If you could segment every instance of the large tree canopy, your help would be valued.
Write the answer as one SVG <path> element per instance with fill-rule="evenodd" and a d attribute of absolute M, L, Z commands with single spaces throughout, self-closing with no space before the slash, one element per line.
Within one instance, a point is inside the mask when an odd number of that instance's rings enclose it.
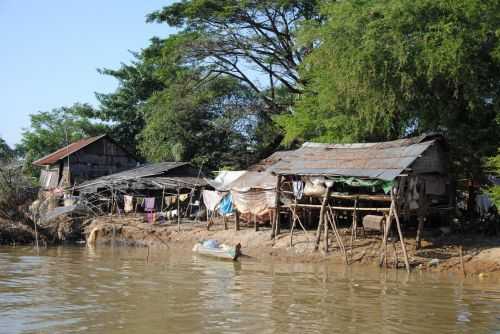
<path fill-rule="evenodd" d="M 182 33 L 190 36 L 182 46 L 186 53 L 186 58 L 193 63 L 203 63 L 206 67 L 208 77 L 221 74 L 229 75 L 252 88 L 265 102 L 272 111 L 281 111 L 286 107 L 276 94 L 275 88 L 282 85 L 291 93 L 298 93 L 302 91 L 298 67 L 307 51 L 306 47 L 299 48 L 296 44 L 296 33 L 300 23 L 305 20 L 319 20 L 317 9 L 317 1 L 312 0 L 185 0 L 166 7 L 149 15 L 149 21 L 164 22 L 183 29 Z M 255 76 L 251 71 L 261 73 Z"/>
<path fill-rule="evenodd" d="M 291 115 L 280 116 L 277 121 L 286 129 L 285 142 L 291 142 L 296 139 L 332 142 L 394 139 L 402 136 L 436 130 L 447 134 L 459 168 L 469 174 L 477 174 L 482 158 L 498 147 L 500 128 L 494 117 L 499 113 L 500 75 L 500 0 L 467 0 L 445 1 L 421 0 L 360 0 L 327 3 L 322 10 L 326 20 L 321 24 L 309 23 L 304 29 L 301 37 L 304 43 L 315 45 L 315 49 L 308 55 L 301 69 L 301 75 L 308 83 L 305 94 L 301 97 Z"/>
<path fill-rule="evenodd" d="M 279 143 L 279 131 L 273 125 L 265 104 L 255 91 L 248 85 L 227 74 L 222 73 L 216 76 L 207 76 L 207 65 L 186 63 L 184 46 L 193 36 L 188 33 L 181 33 L 165 39 L 153 39 L 149 47 L 136 54 L 136 60 L 130 64 L 123 64 L 119 70 L 102 70 L 103 73 L 113 76 L 119 80 L 119 88 L 111 94 L 97 94 L 102 106 L 91 114 L 105 121 L 111 121 L 114 136 L 123 144 L 134 149 L 148 160 L 186 160 L 212 167 L 227 166 L 238 168 L 261 158 Z M 275 89 L 275 96 L 284 96 L 281 89 Z"/>
<path fill-rule="evenodd" d="M 170 87 L 150 98 L 144 108 L 146 116 L 146 126 L 141 135 L 140 151 L 149 159 L 158 161 L 167 160 L 177 160 L 192 161 L 199 165 L 214 168 L 222 166 L 241 168 L 249 158 L 249 154 L 254 153 L 253 149 L 255 129 L 258 125 L 260 105 L 248 88 L 231 78 L 219 78 L 200 85 L 193 74 L 192 82 L 172 83 Z"/>

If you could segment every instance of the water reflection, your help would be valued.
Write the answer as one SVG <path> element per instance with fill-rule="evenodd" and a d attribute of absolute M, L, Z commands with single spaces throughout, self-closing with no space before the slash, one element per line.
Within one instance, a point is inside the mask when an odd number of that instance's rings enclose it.
<path fill-rule="evenodd" d="M 348 267 L 323 263 L 314 265 L 263 263 L 247 260 L 240 263 L 217 261 L 193 255 L 188 251 L 163 251 L 131 248 L 95 248 L 62 247 L 41 250 L 38 257 L 31 248 L 0 248 L 0 328 L 2 333 L 230 333 L 238 332 L 267 333 L 452 333 L 456 332 L 473 333 L 500 331 L 500 286 L 496 280 L 461 280 L 457 277 L 397 271 L 381 271 L 373 267 Z"/>

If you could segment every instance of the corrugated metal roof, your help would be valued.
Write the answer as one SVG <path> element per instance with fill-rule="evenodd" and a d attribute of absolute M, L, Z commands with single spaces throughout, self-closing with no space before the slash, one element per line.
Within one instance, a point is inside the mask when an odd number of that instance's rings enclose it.
<path fill-rule="evenodd" d="M 73 143 L 54 152 L 33 162 L 33 165 L 40 166 L 51 165 L 62 159 L 63 159 L 102 138 L 107 136 L 106 134 L 98 136 L 82 139 Z"/>
<path fill-rule="evenodd" d="M 278 174 L 299 175 L 333 175 L 362 177 L 386 180 L 393 180 L 406 169 L 430 147 L 435 143 L 435 139 L 428 140 L 429 135 L 387 142 L 369 143 L 339 144 L 306 143 L 300 148 L 285 155 L 280 156 L 280 160 L 268 168 L 268 171 Z"/>
<path fill-rule="evenodd" d="M 189 162 L 160 162 L 162 163 L 149 164 L 125 171 L 105 176 L 92 180 L 86 181 L 76 188 L 86 193 L 96 191 L 98 188 L 106 186 L 118 186 L 122 185 L 125 188 L 130 188 L 139 187 L 142 185 L 155 187 L 171 186 L 175 188 L 180 187 L 206 186 L 207 182 L 201 177 L 196 177 L 188 174 L 182 175 L 184 173 L 173 172 L 174 175 L 164 175 L 168 172 L 183 166 L 190 166 Z"/>
<path fill-rule="evenodd" d="M 246 170 L 251 171 L 259 172 L 264 171 L 271 166 L 275 164 L 279 161 L 284 157 L 288 156 L 288 154 L 295 151 L 291 150 L 289 151 L 278 151 L 273 153 L 273 154 L 266 158 L 251 166 Z"/>
<path fill-rule="evenodd" d="M 158 176 L 173 169 L 190 164 L 186 162 L 162 162 L 160 163 L 148 164 L 144 165 L 131 169 L 121 172 L 105 176 L 92 180 L 82 183 L 82 186 L 85 186 L 86 184 L 98 182 L 104 182 L 118 180 L 129 180 L 141 178 L 145 177 Z"/>

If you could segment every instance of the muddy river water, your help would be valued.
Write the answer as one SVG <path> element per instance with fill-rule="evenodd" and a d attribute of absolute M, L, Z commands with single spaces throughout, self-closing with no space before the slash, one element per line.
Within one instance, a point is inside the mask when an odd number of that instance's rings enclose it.
<path fill-rule="evenodd" d="M 500 333 L 500 281 L 494 277 L 464 279 L 448 274 L 413 273 L 409 275 L 402 271 L 385 271 L 373 266 L 344 267 L 337 264 L 292 264 L 264 263 L 245 258 L 239 263 L 218 261 L 192 255 L 190 251 L 154 250 L 139 248 L 100 247 L 93 250 L 79 247 L 65 247 L 41 249 L 38 255 L 31 247 L 0 248 L 0 333 L 272 333 Z"/>

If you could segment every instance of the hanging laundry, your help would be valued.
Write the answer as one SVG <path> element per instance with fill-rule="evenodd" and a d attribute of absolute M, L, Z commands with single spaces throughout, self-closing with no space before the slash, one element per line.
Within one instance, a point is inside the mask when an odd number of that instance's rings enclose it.
<path fill-rule="evenodd" d="M 203 198 L 203 201 L 206 207 L 209 211 L 214 211 L 217 206 L 221 201 L 225 194 L 220 192 L 208 190 L 203 190 L 202 194 Z"/>
<path fill-rule="evenodd" d="M 180 194 L 179 197 L 180 202 L 184 202 L 185 201 L 189 198 L 189 194 Z"/>
<path fill-rule="evenodd" d="M 133 197 L 128 195 L 124 195 L 124 209 L 125 213 L 129 213 L 129 212 L 133 211 Z"/>
<path fill-rule="evenodd" d="M 233 211 L 233 205 L 231 193 L 228 193 L 222 200 L 219 205 L 219 213 L 222 215 L 227 215 L 232 213 Z"/>
<path fill-rule="evenodd" d="M 155 198 L 153 197 L 149 197 L 144 199 L 144 207 L 145 211 L 153 211 L 155 208 Z"/>
<path fill-rule="evenodd" d="M 164 197 L 166 207 L 168 207 L 176 203 L 176 198 L 178 198 L 174 195 L 169 195 L 171 196 L 165 196 L 165 199 Z"/>
<path fill-rule="evenodd" d="M 300 180 L 296 181 L 293 181 L 292 183 L 294 196 L 299 200 L 303 197 L 304 191 L 304 183 Z"/>

